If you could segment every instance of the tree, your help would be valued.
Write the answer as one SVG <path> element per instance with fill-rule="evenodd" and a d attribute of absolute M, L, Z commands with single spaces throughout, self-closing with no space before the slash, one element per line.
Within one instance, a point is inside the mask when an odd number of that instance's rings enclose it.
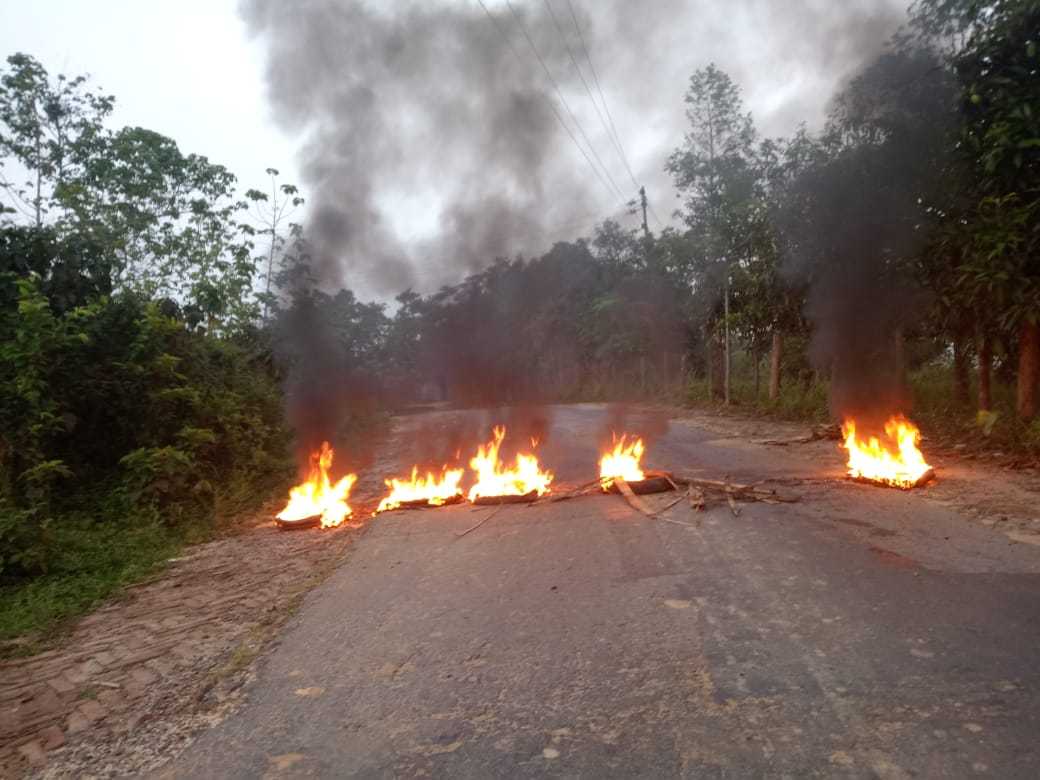
<path fill-rule="evenodd" d="M 950 299 L 983 317 L 984 370 L 988 371 L 989 345 L 995 333 L 1008 333 L 1017 338 L 1019 355 L 1017 406 L 1018 416 L 1028 419 L 1037 414 L 1037 384 L 1040 374 L 1040 235 L 1035 228 L 1040 211 L 1040 118 L 1034 108 L 1040 93 L 1036 71 L 1040 60 L 1036 30 L 1040 28 L 1040 5 L 1034 0 L 991 0 L 982 3 L 965 0 L 921 0 L 911 9 L 914 25 L 922 39 L 941 48 L 960 85 L 962 121 L 958 148 L 969 173 L 958 181 L 955 202 L 941 214 L 942 245 L 954 265 L 947 277 Z M 980 384 L 988 388 L 988 374 Z"/>
<path fill-rule="evenodd" d="M 269 307 L 275 302 L 271 292 L 275 257 L 284 252 L 293 224 L 289 222 L 289 234 L 283 233 L 283 227 L 290 219 L 295 211 L 305 203 L 295 185 L 278 182 L 279 170 L 269 167 L 266 172 L 270 179 L 270 195 L 257 189 L 249 189 L 244 196 L 253 203 L 254 216 L 261 226 L 258 232 L 268 238 L 268 249 L 266 257 L 266 272 L 264 278 L 264 291 L 260 297 L 263 303 L 262 320 L 265 324 L 268 320 Z"/>
<path fill-rule="evenodd" d="M 9 56 L 7 69 L 0 76 L 0 158 L 29 177 L 26 182 L 0 180 L 6 204 L 6 221 L 42 232 L 37 242 L 56 241 L 67 247 L 66 255 L 84 257 L 83 252 L 69 254 L 68 247 L 90 248 L 90 273 L 112 291 L 131 290 L 146 297 L 159 296 L 176 300 L 193 324 L 223 330 L 251 321 L 259 312 L 252 289 L 255 267 L 251 256 L 253 228 L 238 221 L 247 204 L 236 196 L 234 175 L 199 155 L 183 154 L 173 139 L 137 126 L 111 131 L 103 125 L 114 105 L 114 98 L 89 89 L 86 76 L 51 78 L 43 66 L 26 54 Z"/>
<path fill-rule="evenodd" d="M 682 146 L 670 156 L 667 166 L 684 201 L 683 217 L 694 254 L 690 261 L 699 287 L 697 294 L 715 303 L 704 322 L 709 343 L 713 345 L 713 355 L 718 355 L 717 327 L 721 316 L 717 306 L 723 288 L 728 288 L 732 265 L 748 257 L 747 230 L 755 182 L 752 160 L 755 134 L 750 114 L 745 114 L 739 89 L 729 77 L 713 64 L 694 73 L 685 97 L 689 127 Z M 729 396 L 727 379 L 724 395 Z"/>
<path fill-rule="evenodd" d="M 60 211 L 79 184 L 88 160 L 95 154 L 103 140 L 103 123 L 113 109 L 115 98 L 87 90 L 85 75 L 69 79 L 62 75 L 52 80 L 42 65 L 29 55 L 19 53 L 7 57 L 8 68 L 0 78 L 0 156 L 16 163 L 28 178 L 24 181 L 13 181 L 0 176 L 0 187 L 7 201 L 9 211 L 28 219 L 39 229 L 56 206 Z"/>

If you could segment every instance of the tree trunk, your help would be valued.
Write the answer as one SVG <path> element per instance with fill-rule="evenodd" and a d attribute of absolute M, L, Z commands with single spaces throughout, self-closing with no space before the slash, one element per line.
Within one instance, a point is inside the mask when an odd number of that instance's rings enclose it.
<path fill-rule="evenodd" d="M 979 383 L 978 394 L 978 408 L 982 411 L 989 411 L 992 405 L 991 396 L 991 382 L 992 348 L 991 340 L 988 336 L 984 336 L 980 339 L 978 354 L 979 363 L 978 374 Z"/>
<path fill-rule="evenodd" d="M 731 351 L 730 324 L 729 277 L 727 272 L 725 295 L 725 356 L 724 379 L 724 403 L 728 406 L 731 402 L 731 374 L 732 368 Z"/>
<path fill-rule="evenodd" d="M 760 372 L 761 356 L 757 349 L 754 353 L 754 394 L 755 404 L 757 404 L 760 396 Z"/>
<path fill-rule="evenodd" d="M 776 401 L 779 395 L 781 379 L 782 343 L 782 336 L 779 330 L 774 330 L 772 334 L 772 347 L 770 367 L 770 374 L 769 397 L 770 401 Z"/>
<path fill-rule="evenodd" d="M 713 395 L 714 381 L 714 368 L 713 364 L 714 352 L 710 335 L 708 335 L 706 342 L 706 365 L 707 391 L 708 398 L 710 401 Z"/>
<path fill-rule="evenodd" d="M 1022 325 L 1020 331 L 1020 351 L 1018 371 L 1017 400 L 1017 411 L 1020 418 L 1028 420 L 1033 418 L 1037 412 L 1037 384 L 1040 377 L 1040 325 L 1034 322 L 1025 321 Z"/>
<path fill-rule="evenodd" d="M 711 340 L 711 353 L 710 357 L 712 364 L 711 374 L 712 378 L 711 395 L 713 399 L 725 399 L 725 382 L 726 380 L 724 347 L 719 338 L 717 333 L 713 333 Z"/>
<path fill-rule="evenodd" d="M 954 360 L 953 372 L 954 388 L 954 398 L 957 403 L 965 406 L 970 403 L 970 372 L 968 356 L 968 338 L 963 328 L 958 328 L 955 333 L 953 342 Z"/>

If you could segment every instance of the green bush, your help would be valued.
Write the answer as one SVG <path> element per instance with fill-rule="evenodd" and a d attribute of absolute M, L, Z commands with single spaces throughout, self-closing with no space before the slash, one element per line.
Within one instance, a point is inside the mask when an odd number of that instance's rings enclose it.
<path fill-rule="evenodd" d="M 180 543 L 212 534 L 228 514 L 292 473 L 279 381 L 261 334 L 226 338 L 190 329 L 186 323 L 163 313 L 158 304 L 125 294 L 61 312 L 51 306 L 34 277 L 0 276 L 0 521 L 0 636 L 80 609 L 162 559 Z"/>

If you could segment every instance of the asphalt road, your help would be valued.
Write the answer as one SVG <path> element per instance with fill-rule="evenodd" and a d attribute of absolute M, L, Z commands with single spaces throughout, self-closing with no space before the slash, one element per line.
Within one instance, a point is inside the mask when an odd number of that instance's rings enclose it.
<path fill-rule="evenodd" d="M 163 775 L 179 777 L 674 777 L 823 776 L 1040 778 L 1040 547 L 1013 543 L 922 494 L 814 481 L 788 487 L 803 496 L 797 505 L 747 504 L 736 518 L 725 504 L 696 515 L 684 502 L 665 515 L 686 525 L 643 517 L 615 496 L 598 496 L 531 508 L 505 507 L 479 529 L 458 537 L 492 510 L 466 507 L 383 515 L 369 526 L 339 569 L 309 596 L 259 670 L 244 708 L 206 734 Z M 744 479 L 838 476 L 841 458 L 827 448 L 810 457 L 725 437 L 692 426 L 674 425 L 652 444 L 650 465 Z M 558 407 L 543 457 L 564 479 L 578 481 L 596 476 L 590 444 L 605 426 L 604 411 L 586 407 Z"/>

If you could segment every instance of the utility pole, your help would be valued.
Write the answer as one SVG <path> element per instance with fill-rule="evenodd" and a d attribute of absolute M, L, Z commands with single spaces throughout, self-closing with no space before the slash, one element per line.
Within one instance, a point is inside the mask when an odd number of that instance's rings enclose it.
<path fill-rule="evenodd" d="M 642 216 L 642 227 L 645 239 L 649 242 L 650 236 L 648 227 L 647 216 L 648 203 L 645 186 L 641 186 L 639 192 L 641 200 Z"/>
<path fill-rule="evenodd" d="M 725 316 L 725 355 L 724 378 L 724 402 L 726 406 L 730 405 L 731 399 L 731 350 L 730 327 L 729 315 L 730 311 L 730 278 L 727 271 L 725 286 L 724 312 Z"/>

